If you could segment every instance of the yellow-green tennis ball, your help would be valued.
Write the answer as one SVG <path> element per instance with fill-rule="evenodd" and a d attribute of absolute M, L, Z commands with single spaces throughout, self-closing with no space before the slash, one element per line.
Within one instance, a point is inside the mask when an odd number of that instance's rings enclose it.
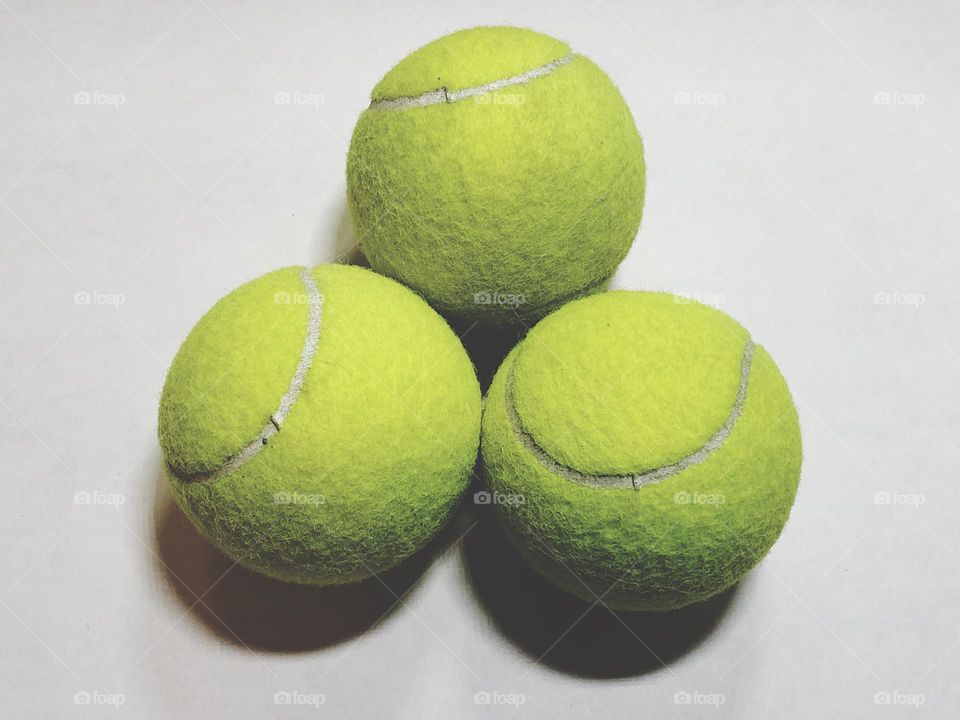
<path fill-rule="evenodd" d="M 643 145 L 630 112 L 617 88 L 600 68 L 559 40 L 529 30 L 507 27 L 481 27 L 457 32 L 431 42 L 402 60 L 373 88 L 370 107 L 361 114 L 354 132 L 347 164 L 348 200 L 360 246 L 374 269 L 407 283 L 445 314 L 489 324 L 528 323 L 575 296 L 594 290 L 612 275 L 631 245 L 641 221 L 645 183 Z"/>
<path fill-rule="evenodd" d="M 298 583 L 331 584 L 360 580 L 391 567 L 422 547 L 446 521 L 468 484 L 479 442 L 480 392 L 472 364 L 452 330 L 420 297 L 397 283 L 363 268 L 326 264 L 313 269 L 287 268 L 266 274 L 226 295 L 198 322 L 181 347 L 169 371 L 159 406 L 159 437 L 175 498 L 202 534 L 233 559 L 268 576 Z"/>
<path fill-rule="evenodd" d="M 599 600 L 615 609 L 666 610 L 702 601 L 734 585 L 769 551 L 785 524 L 796 493 L 801 465 L 801 439 L 797 415 L 787 385 L 770 356 L 732 318 L 715 309 L 665 293 L 618 291 L 577 300 L 542 320 L 508 356 L 493 380 L 484 408 L 482 454 L 497 514 L 507 534 L 530 564 L 560 587 L 591 602 Z"/>

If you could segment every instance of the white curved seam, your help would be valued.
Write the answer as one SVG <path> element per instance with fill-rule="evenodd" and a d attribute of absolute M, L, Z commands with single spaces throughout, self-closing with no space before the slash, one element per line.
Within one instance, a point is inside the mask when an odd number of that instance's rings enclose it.
<path fill-rule="evenodd" d="M 413 97 L 384 98 L 371 101 L 369 109 L 378 110 L 393 110 L 419 107 L 456 102 L 463 99 L 479 95 L 486 94 L 508 87 L 524 84 L 550 73 L 573 60 L 575 55 L 571 53 L 538 67 L 517 75 L 500 79 L 487 83 L 454 91 L 449 91 L 445 88 L 434 89 Z"/>
<path fill-rule="evenodd" d="M 217 469 L 211 472 L 193 474 L 188 477 L 193 480 L 212 480 L 232 473 L 244 465 L 261 452 L 271 438 L 279 432 L 286 418 L 299 398 L 307 374 L 311 366 L 318 347 L 321 326 L 323 298 L 312 274 L 308 268 L 301 268 L 300 277 L 305 289 L 308 308 L 307 331 L 298 363 L 287 390 L 281 398 L 277 409 L 263 426 L 256 438 L 249 443 Z"/>
<path fill-rule="evenodd" d="M 743 351 L 738 391 L 730 412 L 726 420 L 708 440 L 697 450 L 670 464 L 639 473 L 625 474 L 592 474 L 583 472 L 558 462 L 542 447 L 524 427 L 515 406 L 514 389 L 514 371 L 517 360 L 511 364 L 506 381 L 506 406 L 508 416 L 515 434 L 525 449 L 531 453 L 551 472 L 574 483 L 601 488 L 631 488 L 638 489 L 642 486 L 657 483 L 707 459 L 724 444 L 742 413 L 746 398 L 755 344 L 748 339 Z"/>

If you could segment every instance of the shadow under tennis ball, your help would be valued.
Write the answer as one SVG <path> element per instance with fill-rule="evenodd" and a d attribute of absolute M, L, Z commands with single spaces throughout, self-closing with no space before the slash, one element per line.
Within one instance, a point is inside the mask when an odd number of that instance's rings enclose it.
<path fill-rule="evenodd" d="M 526 330 L 521 328 L 482 328 L 454 320 L 451 324 L 454 332 L 458 335 L 474 365 L 482 391 L 485 395 L 493 376 L 505 357 L 519 341 Z"/>
<path fill-rule="evenodd" d="M 633 676 L 661 670 L 695 648 L 718 624 L 732 601 L 736 587 L 706 602 L 670 612 L 653 613 L 613 611 L 598 603 L 591 608 L 591 604 L 561 591 L 529 567 L 510 544 L 489 507 L 476 508 L 480 521 L 463 543 L 463 555 L 468 578 L 478 604 L 488 612 L 496 628 L 535 661 L 561 672 L 587 678 L 613 678 Z"/>
<path fill-rule="evenodd" d="M 179 601 L 209 630 L 225 641 L 259 651 L 284 653 L 303 652 L 332 646 L 357 636 L 384 621 L 396 611 L 407 594 L 414 589 L 433 558 L 453 541 L 452 530 L 441 532 L 428 546 L 393 569 L 359 583 L 324 587 L 290 584 L 268 578 L 237 565 L 204 539 L 172 499 L 162 468 L 158 470 L 155 515 L 155 549 L 162 571 Z"/>

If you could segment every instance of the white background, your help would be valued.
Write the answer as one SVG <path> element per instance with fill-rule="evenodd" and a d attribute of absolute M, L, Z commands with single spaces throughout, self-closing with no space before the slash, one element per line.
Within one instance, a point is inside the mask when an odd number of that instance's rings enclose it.
<path fill-rule="evenodd" d="M 953 2 L 589 3 L 486 3 L 472 10 L 439 1 L 230 3 L 223 0 L 60 3 L 0 0 L 0 467 L 4 491 L 0 521 L 0 692 L 7 717 L 360 717 L 364 718 L 955 717 L 960 703 L 960 533 L 956 522 L 960 449 L 960 156 L 960 6 Z M 703 608 L 667 616 L 616 618 L 601 607 L 588 612 L 529 575 L 470 502 L 435 545 L 399 571 L 356 587 L 324 591 L 284 586 L 241 571 L 209 548 L 170 505 L 155 437 L 156 405 L 168 363 L 193 323 L 226 291 L 274 267 L 330 261 L 354 243 L 344 211 L 344 163 L 352 126 L 372 86 L 393 63 L 428 40 L 458 28 L 493 23 L 526 25 L 563 38 L 607 70 L 623 91 L 646 141 L 649 185 L 642 232 L 615 280 L 618 287 L 671 289 L 716 304 L 740 320 L 777 360 L 795 393 L 804 432 L 805 460 L 799 494 L 788 527 L 770 555 L 736 591 Z M 275 695 L 286 692 L 298 704 L 276 705 Z"/>

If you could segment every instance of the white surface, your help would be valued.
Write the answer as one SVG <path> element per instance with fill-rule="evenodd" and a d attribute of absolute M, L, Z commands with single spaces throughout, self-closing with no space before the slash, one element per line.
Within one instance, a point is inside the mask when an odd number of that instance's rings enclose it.
<path fill-rule="evenodd" d="M 947 2 L 841 4 L 818 0 L 766 3 L 486 3 L 472 10 L 439 1 L 230 3 L 223 0 L 118 3 L 1 1 L 0 6 L 0 465 L 6 493 L 0 524 L 5 549 L 0 565 L 0 692 L 6 717 L 343 717 L 462 718 L 485 717 L 955 717 L 960 703 L 960 532 L 956 521 L 960 451 L 960 171 L 960 5 Z M 786 531 L 767 560 L 719 607 L 624 626 L 600 608 L 567 632 L 581 612 L 527 577 L 466 510 L 435 549 L 386 583 L 395 588 L 418 580 L 401 605 L 374 623 L 394 599 L 381 584 L 321 593 L 280 586 L 231 568 L 169 508 L 155 437 L 156 404 L 167 367 L 188 328 L 227 290 L 274 267 L 331 260 L 353 244 L 344 216 L 344 163 L 350 132 L 372 86 L 394 62 L 429 39 L 463 26 L 507 21 L 566 38 L 608 71 L 626 95 L 647 143 L 649 186 L 643 229 L 617 280 L 619 287 L 670 288 L 712 301 L 741 320 L 778 361 L 799 401 L 806 455 L 799 495 Z M 277 692 L 323 695 L 324 705 L 275 705 Z M 477 692 L 512 694 L 523 706 L 476 704 Z M 75 93 L 95 93 L 90 104 L 76 104 Z M 74 693 L 91 693 L 91 705 L 77 705 Z"/>

